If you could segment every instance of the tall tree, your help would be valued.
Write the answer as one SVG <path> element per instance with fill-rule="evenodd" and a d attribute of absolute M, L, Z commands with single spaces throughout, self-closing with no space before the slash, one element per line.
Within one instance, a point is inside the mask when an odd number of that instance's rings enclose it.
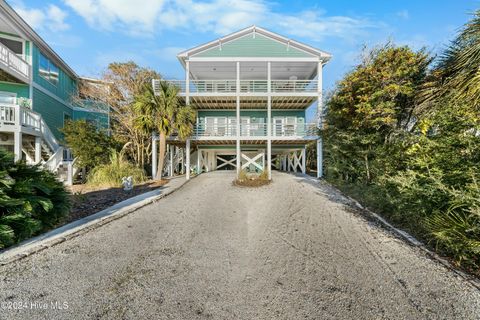
<path fill-rule="evenodd" d="M 101 77 L 101 81 L 84 81 L 80 83 L 78 95 L 74 97 L 76 103 L 90 108 L 96 105 L 102 108 L 106 106 L 110 108 L 110 116 L 112 128 L 112 134 L 115 139 L 125 145 L 130 142 L 127 146 L 127 154 L 135 163 L 138 167 L 144 167 L 148 161 L 151 150 L 151 134 L 142 130 L 137 126 L 136 121 L 139 115 L 134 107 L 135 97 L 142 94 L 145 87 L 151 83 L 151 79 L 160 78 L 160 74 L 150 69 L 141 67 L 132 61 L 123 63 L 111 63 Z"/>
<path fill-rule="evenodd" d="M 167 138 L 174 133 L 177 134 L 180 139 L 184 139 L 192 134 L 195 117 L 195 111 L 189 106 L 180 104 L 178 97 L 179 88 L 165 81 L 160 81 L 160 90 L 157 95 L 150 85 L 146 86 L 141 94 L 136 97 L 135 108 L 138 115 L 135 122 L 137 127 L 143 131 L 150 134 L 155 130 L 159 135 L 159 151 L 157 175 L 155 178 L 160 179 L 162 175 L 166 150 L 166 142 Z"/>
<path fill-rule="evenodd" d="M 324 134 L 326 138 L 327 172 L 340 175 L 344 180 L 371 182 L 379 166 L 385 167 L 389 164 L 383 160 L 383 154 L 391 156 L 392 150 L 384 150 L 390 141 L 397 136 L 414 128 L 416 123 L 414 113 L 416 106 L 416 96 L 417 90 L 423 83 L 431 57 L 423 50 L 416 52 L 407 47 L 397 47 L 390 44 L 367 51 L 360 64 L 341 81 L 327 102 L 327 113 Z M 375 160 L 377 168 L 372 165 Z"/>

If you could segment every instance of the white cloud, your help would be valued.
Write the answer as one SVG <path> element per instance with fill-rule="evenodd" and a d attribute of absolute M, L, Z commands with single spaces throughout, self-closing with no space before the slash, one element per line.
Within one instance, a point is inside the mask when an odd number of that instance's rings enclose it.
<path fill-rule="evenodd" d="M 295 36 L 304 37 L 316 41 L 320 41 L 327 37 L 335 37 L 345 39 L 354 39 L 365 32 L 368 28 L 377 27 L 369 19 L 345 16 L 328 16 L 324 11 L 317 9 L 308 9 L 297 14 L 287 14 L 274 11 L 271 3 L 263 0 L 145 0 L 141 1 L 121 0 L 62 0 L 87 21 L 90 26 L 98 29 L 112 31 L 121 30 L 130 34 L 147 36 L 159 32 L 172 30 L 186 32 L 194 30 L 201 32 L 213 32 L 221 36 L 248 26 L 255 24 Z"/>
<path fill-rule="evenodd" d="M 301 37 L 308 38 L 315 41 L 320 41 L 328 37 L 332 37 L 341 38 L 345 40 L 353 40 L 357 39 L 359 35 L 363 35 L 367 29 L 377 27 L 377 25 L 364 18 L 356 18 L 344 16 L 326 16 L 321 12 L 311 11 L 305 11 L 297 15 L 277 15 L 276 19 L 278 26 L 288 34 Z"/>
<path fill-rule="evenodd" d="M 410 17 L 409 11 L 405 9 L 400 11 L 399 11 L 395 14 L 400 18 L 406 20 L 408 20 Z"/>
<path fill-rule="evenodd" d="M 138 1 L 126 0 L 64 0 L 65 4 L 69 6 L 76 12 L 86 20 L 91 27 L 113 31 L 118 27 L 124 28 L 128 31 L 134 33 L 153 32 L 156 24 L 157 17 L 163 4 L 164 0 L 142 0 Z"/>
<path fill-rule="evenodd" d="M 13 7 L 18 14 L 33 28 L 39 30 L 47 30 L 55 32 L 59 31 L 63 31 L 69 29 L 69 24 L 65 22 L 68 15 L 66 11 L 55 5 L 50 4 L 44 8 L 40 9 L 36 8 L 28 8 L 20 1 L 18 1 L 13 4 Z"/>

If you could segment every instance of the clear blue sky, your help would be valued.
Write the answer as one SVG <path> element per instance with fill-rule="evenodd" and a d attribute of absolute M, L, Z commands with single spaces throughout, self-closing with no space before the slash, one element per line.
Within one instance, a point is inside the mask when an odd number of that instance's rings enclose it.
<path fill-rule="evenodd" d="M 391 40 L 399 44 L 407 44 L 417 49 L 425 46 L 433 53 L 440 52 L 454 36 L 456 31 L 469 19 L 471 13 L 480 7 L 480 0 L 397 0 L 356 1 L 350 0 L 313 1 L 209 0 L 8 0 L 9 4 L 16 9 L 78 74 L 86 76 L 98 76 L 109 62 L 132 60 L 143 66 L 154 68 L 166 78 L 183 78 L 183 69 L 174 56 L 180 51 L 206 42 L 253 24 L 257 25 L 332 53 L 334 57 L 324 71 L 325 89 L 330 89 L 358 60 L 363 45 L 371 46 Z"/>

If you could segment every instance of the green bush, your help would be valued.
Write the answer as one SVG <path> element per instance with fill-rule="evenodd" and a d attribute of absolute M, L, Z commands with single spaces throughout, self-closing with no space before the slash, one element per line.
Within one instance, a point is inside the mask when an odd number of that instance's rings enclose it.
<path fill-rule="evenodd" d="M 108 150 L 117 147 L 116 142 L 104 132 L 97 130 L 96 126 L 84 120 L 78 120 L 74 121 L 68 121 L 62 130 L 66 144 L 72 151 L 75 157 L 77 157 L 77 164 L 81 167 L 93 168 L 94 167 L 101 164 L 107 164 L 109 161 L 109 154 Z"/>
<path fill-rule="evenodd" d="M 120 187 L 123 177 L 132 176 L 134 184 L 142 183 L 148 180 L 145 170 L 137 167 L 124 159 L 123 153 L 111 149 L 110 158 L 110 163 L 98 166 L 93 169 L 88 176 L 87 180 L 87 184 L 95 186 L 114 187 Z"/>
<path fill-rule="evenodd" d="M 36 166 L 29 166 L 22 162 L 14 163 L 12 155 L 0 150 L 0 248 L 4 248 L 11 245 L 52 228 L 58 224 L 68 213 L 70 209 L 69 194 L 61 182 L 57 181 L 54 175 L 47 171 L 42 170 Z"/>

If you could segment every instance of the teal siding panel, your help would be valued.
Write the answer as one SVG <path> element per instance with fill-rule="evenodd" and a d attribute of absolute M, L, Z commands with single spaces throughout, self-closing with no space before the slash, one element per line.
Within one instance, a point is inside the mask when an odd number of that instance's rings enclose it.
<path fill-rule="evenodd" d="M 199 57 L 313 57 L 313 55 L 307 53 L 264 36 L 256 34 L 254 38 L 252 33 L 231 41 L 207 50 L 198 53 L 192 56 Z"/>
<path fill-rule="evenodd" d="M 205 117 L 236 117 L 236 112 L 234 111 L 221 110 L 215 111 L 198 111 L 199 122 L 203 123 Z M 241 110 L 240 117 L 250 117 L 253 123 L 265 123 L 267 116 L 267 111 L 257 111 Z M 289 116 L 293 116 L 302 119 L 300 122 L 304 121 L 305 117 L 305 110 L 272 110 L 272 117 Z"/>
<path fill-rule="evenodd" d="M 76 92 L 77 84 L 76 80 L 71 77 L 62 69 L 57 65 L 59 68 L 59 76 L 58 83 L 55 85 L 51 83 L 39 74 L 39 57 L 40 51 L 37 46 L 33 45 L 33 57 L 32 55 L 33 65 L 32 67 L 33 71 L 33 81 L 55 95 L 62 99 L 66 101 L 71 101 L 71 96 Z"/>
<path fill-rule="evenodd" d="M 75 109 L 73 112 L 73 119 L 75 120 L 79 120 L 84 119 L 88 121 L 92 121 L 96 123 L 98 129 L 105 129 L 105 130 L 109 129 L 109 117 L 107 113 L 96 112 L 87 110 L 81 110 Z"/>
<path fill-rule="evenodd" d="M 67 114 L 71 118 L 73 118 L 73 110 L 55 99 L 35 88 L 33 90 L 33 110 L 41 114 L 43 118 L 53 133 L 58 139 L 62 139 L 62 135 L 58 129 L 63 128 L 64 123 L 64 115 Z"/>
<path fill-rule="evenodd" d="M 29 98 L 29 86 L 25 84 L 12 83 L 8 82 L 0 82 L 0 91 L 8 92 L 12 92 L 17 94 L 17 98 L 21 97 L 25 98 Z"/>

